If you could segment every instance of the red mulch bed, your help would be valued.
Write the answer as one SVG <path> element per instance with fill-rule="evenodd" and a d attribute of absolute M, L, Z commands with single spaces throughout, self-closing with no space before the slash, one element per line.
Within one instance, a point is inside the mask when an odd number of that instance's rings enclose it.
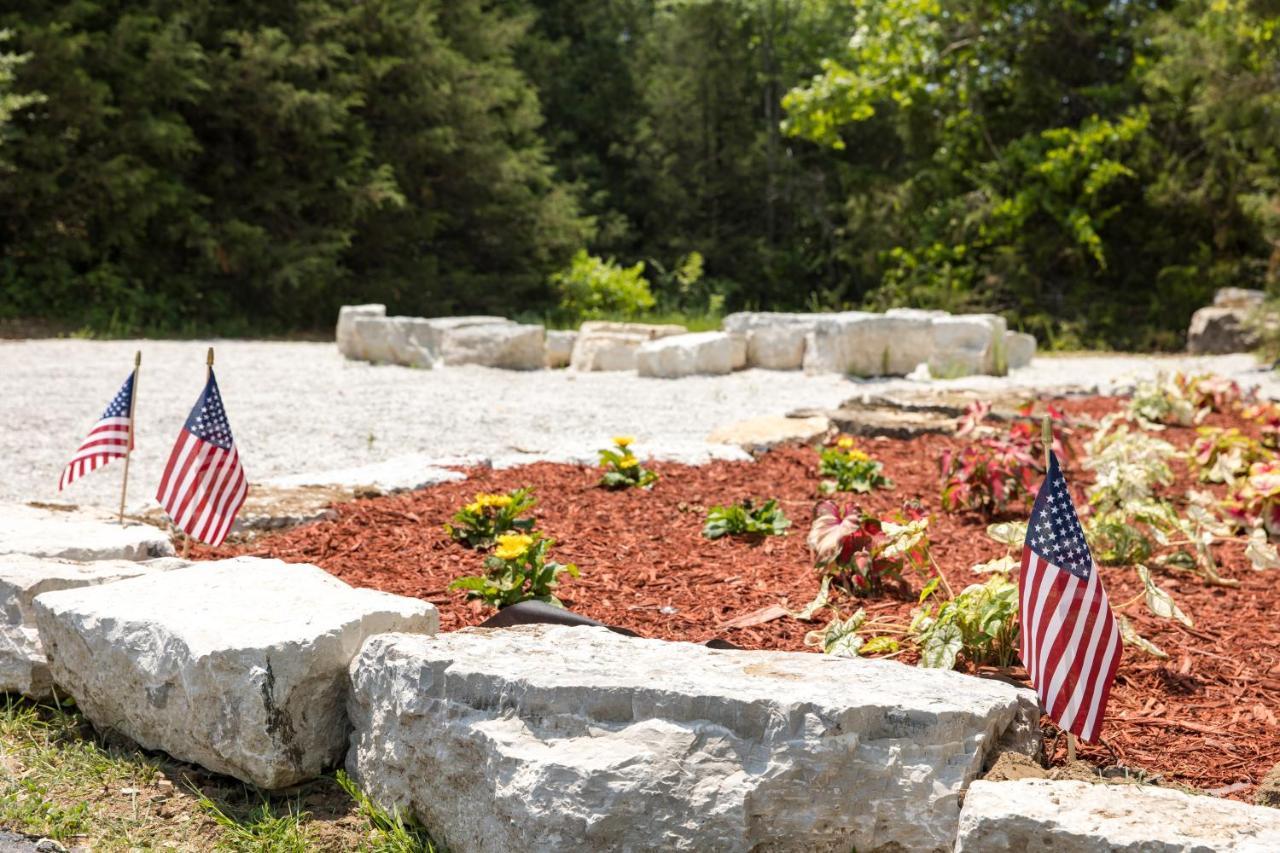
<path fill-rule="evenodd" d="M 560 588 L 567 608 L 650 637 L 700 642 L 719 637 L 746 648 L 802 650 L 804 634 L 820 626 L 785 617 L 743 628 L 726 624 L 786 600 L 793 610 L 812 600 L 819 586 L 804 541 L 817 497 L 817 452 L 807 447 L 782 447 L 752 463 L 722 462 L 701 466 L 653 464 L 662 478 L 651 491 L 608 492 L 596 487 L 597 469 L 542 463 L 507 471 L 468 470 L 469 479 L 407 494 L 338 505 L 338 518 L 220 549 L 194 549 L 200 558 L 248 554 L 314 563 L 351 584 L 421 598 L 438 605 L 444 631 L 479 623 L 493 612 L 446 588 L 454 578 L 479 572 L 480 555 L 449 540 L 441 525 L 477 492 L 504 492 L 524 485 L 536 489 L 538 527 L 557 541 L 552 553 L 560 561 L 577 563 L 583 574 Z M 1253 572 L 1238 543 L 1216 547 L 1221 573 L 1241 582 L 1240 589 L 1211 588 L 1192 575 L 1153 568 L 1159 582 L 1195 621 L 1195 630 L 1151 616 L 1140 602 L 1124 609 L 1137 629 L 1171 655 L 1161 662 L 1127 648 L 1114 688 L 1102 744 L 1081 746 L 1081 757 L 1101 766 L 1122 765 L 1237 799 L 1247 799 L 1266 772 L 1280 761 L 1280 631 L 1276 623 L 1279 573 Z M 960 441 L 929 435 L 910 441 L 879 439 L 862 442 L 895 482 L 895 488 L 852 498 L 868 511 L 887 515 L 915 497 L 932 513 L 932 553 L 956 590 L 983 579 L 969 568 L 1003 553 L 983 532 L 989 520 L 972 513 L 942 513 L 939 506 L 938 458 Z M 748 498 L 778 498 L 794 525 L 789 535 L 760 541 L 706 540 L 700 533 L 708 506 Z M 911 577 L 904 589 L 877 599 L 839 601 L 845 613 L 864 605 L 869 614 L 908 619 L 922 581 Z M 1119 605 L 1142 591 L 1132 567 L 1101 568 L 1112 603 Z M 1071 415 L 1096 417 L 1119 406 L 1113 398 L 1065 401 Z M 1066 472 L 1080 502 L 1091 477 L 1071 463 Z M 1163 435 L 1180 448 L 1190 446 L 1193 430 L 1172 428 Z M 1048 740 L 1056 762 L 1064 759 L 1065 744 L 1049 723 Z M 1181 496 L 1193 480 L 1178 462 L 1179 481 L 1168 494 Z M 1237 419 L 1215 414 L 1210 423 L 1243 426 Z"/>

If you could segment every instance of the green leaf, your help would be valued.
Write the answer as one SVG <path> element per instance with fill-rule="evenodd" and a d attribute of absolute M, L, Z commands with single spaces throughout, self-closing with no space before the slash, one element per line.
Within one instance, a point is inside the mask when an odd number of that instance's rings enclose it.
<path fill-rule="evenodd" d="M 1152 578 L 1146 566 L 1139 564 L 1136 569 L 1145 591 L 1145 600 L 1148 607 L 1154 614 L 1163 618 L 1173 619 L 1189 627 L 1194 627 L 1192 621 L 1178 606 L 1169 594 L 1158 586 Z"/>
<path fill-rule="evenodd" d="M 864 643 L 859 650 L 859 654 L 864 656 L 866 655 L 892 653 L 899 651 L 900 646 L 898 640 L 892 637 L 882 635 L 872 638 Z"/>
<path fill-rule="evenodd" d="M 954 669 L 959 655 L 963 647 L 963 640 L 960 630 L 955 624 L 937 624 L 930 632 L 922 647 L 920 666 L 928 668 Z"/>
<path fill-rule="evenodd" d="M 799 611 L 788 611 L 788 615 L 800 621 L 812 621 L 817 611 L 826 606 L 830 601 L 829 589 L 832 576 L 824 575 L 821 580 L 820 588 L 814 600 Z"/>
<path fill-rule="evenodd" d="M 1010 546 L 1020 546 L 1025 542 L 1028 526 L 1026 522 L 1016 521 L 989 524 L 986 529 L 987 536 L 998 543 Z"/>

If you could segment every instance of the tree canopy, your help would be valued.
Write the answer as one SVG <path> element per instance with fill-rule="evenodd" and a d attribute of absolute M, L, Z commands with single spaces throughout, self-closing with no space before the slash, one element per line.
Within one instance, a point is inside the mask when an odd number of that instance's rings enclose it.
<path fill-rule="evenodd" d="M 10 0 L 0 17 L 0 316 L 49 317 L 109 333 L 322 328 L 344 302 L 384 301 L 396 312 L 430 314 L 481 311 L 523 316 L 572 311 L 565 284 L 613 259 L 631 291 L 649 286 L 655 310 L 816 309 L 897 304 L 1000 311 L 1050 345 L 1179 348 L 1189 315 L 1220 286 L 1272 287 L 1280 272 L 1280 0 L 954 0 L 367 0 L 265 0 L 256 4 L 183 0 Z M 592 306 L 635 303 L 624 294 L 595 293 Z"/>

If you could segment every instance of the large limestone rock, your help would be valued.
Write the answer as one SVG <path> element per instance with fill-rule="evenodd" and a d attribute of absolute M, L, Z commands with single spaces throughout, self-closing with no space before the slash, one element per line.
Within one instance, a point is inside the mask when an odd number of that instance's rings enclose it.
<path fill-rule="evenodd" d="M 355 321 L 360 318 L 373 319 L 386 317 L 386 305 L 376 304 L 343 306 L 340 308 L 335 337 L 337 346 L 340 353 L 347 358 L 352 359 L 362 358 L 359 341 L 355 328 Z"/>
<path fill-rule="evenodd" d="M 806 341 L 806 337 L 820 321 L 830 315 L 808 313 L 755 312 L 739 312 L 726 316 L 722 324 L 725 331 L 745 336 L 747 341 L 747 364 L 751 367 L 779 370 L 798 370 L 803 366 Z"/>
<path fill-rule="evenodd" d="M 341 760 L 347 741 L 347 666 L 366 638 L 387 631 L 434 632 L 439 625 L 435 608 L 426 602 L 348 586 L 315 566 L 245 557 L 143 576 L 98 586 L 44 593 L 35 597 L 36 621 L 55 681 L 75 698 L 81 710 L 98 729 L 118 731 L 143 746 L 268 789 L 288 786 L 317 776 Z"/>
<path fill-rule="evenodd" d="M 715 651 L 699 645 L 622 637 L 605 629 L 541 625 L 497 630 L 469 629 L 433 637 L 386 635 L 371 638 L 351 666 L 352 747 L 346 765 L 365 791 L 384 806 L 410 810 L 455 853 L 520 850 L 595 851 L 702 850 L 729 851 L 950 851 L 959 815 L 959 797 L 1003 734 L 1031 749 L 1039 713 L 1033 696 L 1003 683 L 887 662 L 779 652 Z"/>
<path fill-rule="evenodd" d="M 572 352 L 578 336 L 578 332 L 566 330 L 547 330 L 546 335 L 546 343 L 544 361 L 544 366 L 551 369 L 567 367 L 571 361 Z"/>
<path fill-rule="evenodd" d="M 892 316 L 860 312 L 847 312 L 824 317 L 807 336 L 803 367 L 806 373 L 841 373 L 864 377 L 907 375 L 920 363 L 929 360 L 933 347 L 932 322 L 929 318 Z"/>
<path fill-rule="evenodd" d="M 501 324 L 478 324 L 440 330 L 439 363 L 446 366 L 465 365 L 476 365 L 514 370 L 534 370 L 544 367 L 545 351 L 545 328 L 535 324 L 518 324 L 507 321 Z"/>
<path fill-rule="evenodd" d="M 16 692 L 41 701 L 51 697 L 53 684 L 35 621 L 33 598 L 44 592 L 107 583 L 144 574 L 184 567 L 189 562 L 172 558 L 165 558 L 144 562 L 117 560 L 84 563 L 19 555 L 0 556 L 0 692 Z"/>
<path fill-rule="evenodd" d="M 1005 335 L 1005 349 L 1007 368 L 1012 369 L 1028 367 L 1035 355 L 1037 344 L 1035 337 L 1027 333 L 1008 331 Z"/>
<path fill-rule="evenodd" d="M 1187 349 L 1190 354 L 1223 354 L 1239 352 L 1248 352 L 1258 347 L 1261 339 L 1254 324 L 1255 307 L 1226 307 L 1210 306 L 1198 310 L 1193 314 L 1188 331 Z"/>
<path fill-rule="evenodd" d="M 397 316 L 387 317 L 356 315 L 351 322 L 350 357 L 378 364 L 395 364 L 404 363 L 406 359 L 422 363 L 415 366 L 429 366 L 427 355 L 419 352 L 411 337 L 414 331 L 414 318 Z"/>
<path fill-rule="evenodd" d="M 636 369 L 636 351 L 646 342 L 674 335 L 686 334 L 688 330 L 684 326 L 623 323 L 600 321 L 592 321 L 581 324 L 578 337 L 574 345 L 570 365 L 572 369 L 580 371 L 616 371 Z"/>
<path fill-rule="evenodd" d="M 1149 786 L 1096 784 L 1080 781 L 1028 780 L 974 783 L 967 793 L 960 819 L 956 853 L 992 853 L 996 851 L 1026 851 L 1030 853 L 1188 853 L 1192 851 L 1271 853 L 1280 849 L 1280 811 L 1222 799 Z"/>
<path fill-rule="evenodd" d="M 713 331 L 664 337 L 644 343 L 636 350 L 636 368 L 639 375 L 662 378 L 676 378 L 694 375 L 723 375 L 742 368 L 746 365 L 746 339 L 740 335 Z"/>
<path fill-rule="evenodd" d="M 122 525 L 116 521 L 116 517 L 99 511 L 71 506 L 41 506 L 0 502 L 0 554 L 25 554 L 33 556 L 82 561 L 121 559 L 138 560 L 173 555 L 173 549 L 168 537 L 162 530 L 149 525 L 127 522 Z"/>
<path fill-rule="evenodd" d="M 830 420 L 823 416 L 799 417 L 763 416 L 733 423 L 716 429 L 707 438 L 708 443 L 737 445 L 751 453 L 762 452 L 782 444 L 819 442 L 829 434 L 832 428 Z"/>
<path fill-rule="evenodd" d="M 931 375 L 936 378 L 952 378 L 976 374 L 1002 375 L 1007 372 L 1006 341 L 1007 323 L 1003 317 L 991 313 L 935 318 L 932 322 L 933 342 L 931 356 L 927 359 Z"/>

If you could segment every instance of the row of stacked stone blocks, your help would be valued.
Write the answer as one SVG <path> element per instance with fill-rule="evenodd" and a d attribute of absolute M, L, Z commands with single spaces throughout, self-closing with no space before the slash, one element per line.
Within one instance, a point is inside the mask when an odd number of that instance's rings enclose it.
<path fill-rule="evenodd" d="M 5 617 L 35 631 L 50 676 L 100 730 L 119 732 L 143 745 L 270 790 L 302 782 L 343 764 L 378 804 L 414 816 L 457 853 L 519 849 L 582 851 L 699 850 L 1263 850 L 1280 849 L 1280 812 L 1170 791 L 1091 788 L 1078 782 L 975 783 L 997 748 L 1037 753 L 1039 709 L 1033 694 L 1004 683 L 887 662 L 791 653 L 712 650 L 704 646 L 624 637 L 602 628 L 543 626 L 436 634 L 436 612 L 429 603 L 350 587 L 315 567 L 248 558 L 197 564 L 161 557 L 168 544 L 91 517 L 0 507 L 0 549 L 19 543 L 45 556 L 0 554 L 0 586 Z M 72 529 L 91 540 L 71 546 L 47 538 Z M 28 675 L 24 684 L 3 683 L 4 691 L 42 690 Z M 78 563 L 64 558 L 67 551 L 110 559 Z"/>
<path fill-rule="evenodd" d="M 339 349 L 347 358 L 428 368 L 466 364 L 515 369 L 567 366 L 578 371 L 636 370 L 640 375 L 664 378 L 723 374 L 748 367 L 871 376 L 906 375 L 925 363 L 933 376 L 944 378 L 974 374 L 1002 375 L 1009 369 L 1028 365 L 1037 345 L 1033 336 L 1009 331 L 1003 318 L 993 314 L 951 316 L 945 312 L 894 309 L 882 314 L 851 312 L 816 314 L 751 312 L 726 316 L 722 332 L 689 333 L 684 326 L 590 321 L 577 332 L 544 330 L 542 326 L 488 316 L 435 318 L 387 317 L 383 305 L 345 306 L 340 312 L 336 336 Z"/>

